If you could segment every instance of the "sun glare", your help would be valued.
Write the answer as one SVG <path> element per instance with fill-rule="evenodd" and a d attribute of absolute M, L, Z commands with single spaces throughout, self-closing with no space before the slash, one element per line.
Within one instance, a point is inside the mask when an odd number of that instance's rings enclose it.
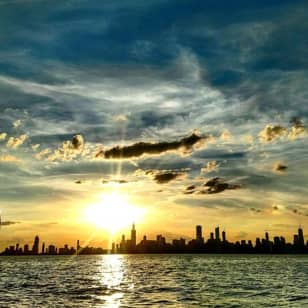
<path fill-rule="evenodd" d="M 140 221 L 143 216 L 145 211 L 142 208 L 132 205 L 129 201 L 127 197 L 123 195 L 116 192 L 112 192 L 111 194 L 107 195 L 102 194 L 99 202 L 90 206 L 85 209 L 85 216 L 87 220 L 96 225 L 104 229 L 107 229 L 110 233 L 114 233 L 119 230 L 130 225 L 134 222 Z"/>

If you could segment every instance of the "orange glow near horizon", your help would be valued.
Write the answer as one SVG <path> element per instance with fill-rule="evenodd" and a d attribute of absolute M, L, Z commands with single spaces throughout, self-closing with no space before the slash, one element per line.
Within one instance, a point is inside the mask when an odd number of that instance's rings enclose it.
<path fill-rule="evenodd" d="M 84 210 L 84 216 L 86 220 L 100 228 L 105 229 L 111 233 L 109 234 L 114 234 L 121 229 L 127 227 L 133 223 L 133 222 L 138 223 L 144 218 L 145 214 L 145 209 L 132 204 L 127 196 L 117 191 L 113 191 L 109 194 L 101 194 L 100 199 L 97 203 L 93 203 Z"/>

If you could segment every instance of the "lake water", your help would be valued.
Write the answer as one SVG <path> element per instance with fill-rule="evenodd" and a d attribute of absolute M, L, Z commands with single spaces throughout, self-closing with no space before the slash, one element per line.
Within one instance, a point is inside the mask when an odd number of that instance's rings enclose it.
<path fill-rule="evenodd" d="M 308 256 L 264 256 L 222 255 L 107 255 L 103 256 L 56 256 L 0 257 L 0 307 L 308 307 Z"/>

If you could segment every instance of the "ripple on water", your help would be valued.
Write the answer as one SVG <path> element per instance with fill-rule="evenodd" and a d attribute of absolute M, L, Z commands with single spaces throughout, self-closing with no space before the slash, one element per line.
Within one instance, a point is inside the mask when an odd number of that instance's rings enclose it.
<path fill-rule="evenodd" d="M 301 256 L 266 256 L 180 255 L 128 255 L 116 256 L 79 256 L 74 258 L 65 256 L 45 257 L 0 257 L 0 290 L 6 290 L 0 293 L 0 307 L 181 307 L 308 307 L 308 269 L 308 258 Z"/>

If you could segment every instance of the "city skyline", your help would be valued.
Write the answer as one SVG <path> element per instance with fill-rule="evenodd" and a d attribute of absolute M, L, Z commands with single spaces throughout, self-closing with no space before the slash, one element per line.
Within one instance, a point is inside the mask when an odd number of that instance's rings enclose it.
<path fill-rule="evenodd" d="M 77 239 L 75 248 L 66 244 L 62 247 L 57 247 L 53 244 L 47 244 L 43 241 L 40 247 L 40 240 L 38 235 L 35 236 L 32 247 L 27 243 L 23 245 L 17 243 L 6 248 L 1 254 L 6 255 L 69 255 L 100 254 L 155 253 L 242 253 L 246 254 L 257 253 L 279 254 L 308 253 L 308 240 L 305 241 L 303 229 L 299 226 L 297 234 L 293 234 L 293 242 L 286 241 L 285 237 L 275 235 L 271 238 L 269 232 L 266 230 L 264 238 L 258 237 L 254 241 L 242 239 L 235 242 L 229 241 L 225 230 L 221 231 L 219 226 L 216 226 L 214 230 L 210 233 L 208 238 L 205 237 L 201 225 L 196 225 L 195 230 L 195 237 L 190 240 L 183 238 L 174 239 L 168 242 L 163 234 L 156 235 L 156 239 L 149 239 L 147 235 L 143 235 L 141 240 L 137 242 L 135 223 L 133 223 L 130 233 L 130 238 L 126 238 L 126 234 L 122 234 L 120 242 L 116 243 L 115 239 L 111 239 L 111 245 L 108 247 L 95 247 L 89 246 L 89 241 L 82 243 Z"/>
<path fill-rule="evenodd" d="M 299 0 L 222 1 L 206 0 L 183 0 L 63 1 L 12 1 L 0 2 L 1 35 L 0 66 L 0 212 L 2 216 L 0 238 L 0 248 L 8 245 L 10 241 L 29 240 L 38 233 L 49 242 L 57 238 L 58 246 L 73 242 L 81 234 L 96 245 L 103 238 L 106 244 L 110 237 L 121 234 L 134 220 L 140 230 L 152 235 L 162 231 L 169 238 L 191 235 L 191 227 L 196 220 L 211 228 L 218 223 L 229 231 L 229 238 L 234 241 L 269 230 L 292 240 L 293 232 L 299 225 L 308 226 L 308 168 L 307 55 L 307 3 Z"/>

